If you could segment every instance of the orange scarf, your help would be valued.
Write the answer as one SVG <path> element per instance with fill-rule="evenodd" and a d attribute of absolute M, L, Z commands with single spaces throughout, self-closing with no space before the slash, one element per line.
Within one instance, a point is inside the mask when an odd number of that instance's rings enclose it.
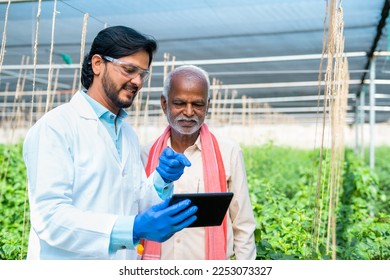
<path fill-rule="evenodd" d="M 226 192 L 227 190 L 225 170 L 217 141 L 215 137 L 208 129 L 207 124 L 202 124 L 200 131 L 200 135 L 203 169 L 205 188 L 205 192 Z M 213 260 L 226 259 L 227 227 L 227 218 L 226 215 L 221 226 L 205 227 L 206 233 L 206 242 L 205 247 L 207 260 Z M 159 161 L 159 157 L 163 150 L 167 145 L 167 141 L 170 136 L 170 126 L 168 126 L 163 133 L 155 142 L 150 149 L 146 171 L 148 177 L 156 168 Z M 147 240 L 143 240 L 144 247 L 144 251 L 142 259 L 146 259 L 150 260 L 155 259 L 160 259 L 161 255 L 161 243 L 151 241 Z M 216 173 L 220 176 L 215 176 Z"/>

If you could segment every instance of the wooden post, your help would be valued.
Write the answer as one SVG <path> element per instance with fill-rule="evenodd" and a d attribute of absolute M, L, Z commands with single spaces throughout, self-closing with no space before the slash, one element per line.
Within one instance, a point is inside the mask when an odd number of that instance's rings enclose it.
<path fill-rule="evenodd" d="M 241 125 L 244 126 L 246 125 L 246 97 L 244 94 L 241 99 L 242 101 L 242 106 Z"/>
<path fill-rule="evenodd" d="M 232 90 L 231 101 L 231 103 L 229 115 L 229 125 L 232 125 L 233 121 L 234 111 L 234 104 L 235 98 L 237 94 L 237 91 L 236 90 Z"/>

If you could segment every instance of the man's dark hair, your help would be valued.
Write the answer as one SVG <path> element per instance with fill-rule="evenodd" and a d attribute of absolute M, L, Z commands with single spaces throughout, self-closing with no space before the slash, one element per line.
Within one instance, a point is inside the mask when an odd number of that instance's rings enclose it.
<path fill-rule="evenodd" d="M 102 30 L 98 33 L 93 42 L 89 53 L 85 56 L 82 67 L 81 80 L 82 85 L 87 89 L 89 88 L 93 81 L 93 77 L 94 77 L 92 69 L 91 60 L 92 56 L 96 54 L 109 56 L 114 58 L 118 58 L 131 55 L 140 51 L 146 51 L 149 55 L 149 67 L 153 59 L 153 55 L 157 48 L 157 44 L 154 38 L 140 33 L 131 28 L 123 26 L 112 26 L 114 27 L 109 27 Z"/>

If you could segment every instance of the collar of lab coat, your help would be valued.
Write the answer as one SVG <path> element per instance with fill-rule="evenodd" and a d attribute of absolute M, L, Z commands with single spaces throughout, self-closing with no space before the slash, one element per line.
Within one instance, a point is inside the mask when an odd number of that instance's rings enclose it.
<path fill-rule="evenodd" d="M 93 109 L 88 102 L 82 95 L 81 91 L 77 91 L 74 95 L 70 101 L 70 102 L 79 114 L 82 117 L 86 119 L 91 119 L 98 120 L 98 117 Z"/>
<path fill-rule="evenodd" d="M 116 148 L 107 130 L 101 125 L 102 129 L 98 129 L 99 125 L 99 119 L 96 113 L 80 91 L 79 91 L 74 94 L 70 102 L 73 107 L 82 118 L 90 120 L 96 120 L 96 125 L 97 133 L 101 135 L 109 146 L 117 159 L 122 168 L 124 167 L 128 159 L 129 155 L 129 145 L 132 141 L 127 130 L 126 125 L 122 126 L 122 158 L 119 158 Z"/>

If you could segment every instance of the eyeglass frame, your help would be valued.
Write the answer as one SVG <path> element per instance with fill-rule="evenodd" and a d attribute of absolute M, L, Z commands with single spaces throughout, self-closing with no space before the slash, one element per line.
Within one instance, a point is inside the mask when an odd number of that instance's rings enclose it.
<path fill-rule="evenodd" d="M 121 66 L 125 73 L 125 75 L 132 79 L 140 75 L 142 81 L 145 82 L 148 78 L 150 74 L 150 71 L 148 70 L 143 69 L 134 64 L 127 62 L 121 61 L 121 60 L 104 55 L 100 55 L 101 58 L 106 61 Z M 133 68 L 134 70 L 131 71 L 135 72 L 135 69 L 137 70 L 136 73 L 130 74 L 124 66 L 127 66 Z"/>

